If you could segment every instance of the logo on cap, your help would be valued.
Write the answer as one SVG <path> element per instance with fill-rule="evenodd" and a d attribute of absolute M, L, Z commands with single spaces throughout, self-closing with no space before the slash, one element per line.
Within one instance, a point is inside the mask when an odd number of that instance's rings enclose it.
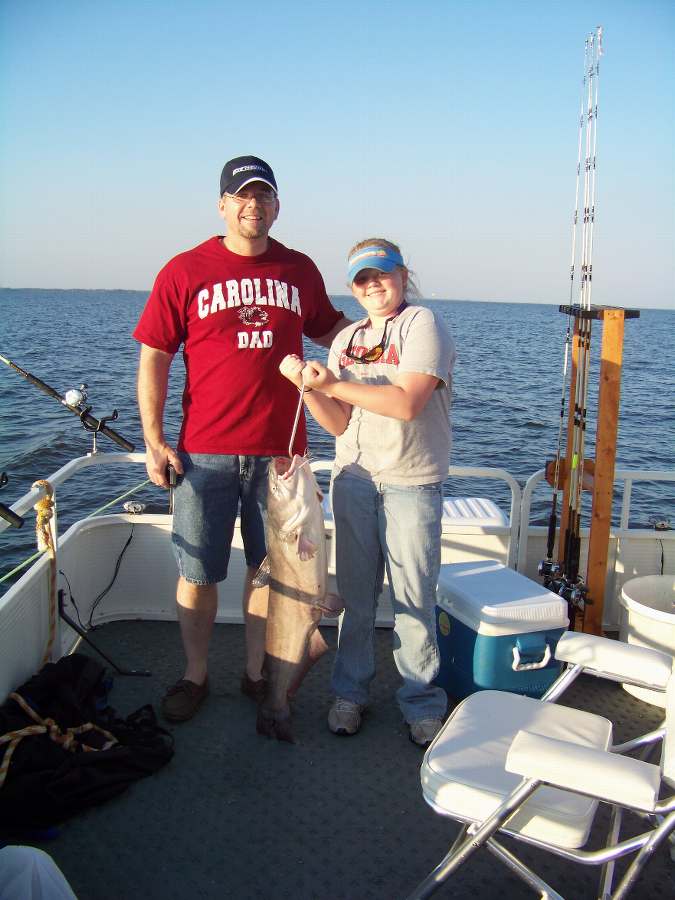
<path fill-rule="evenodd" d="M 269 172 L 265 167 L 257 165 L 247 165 L 234 169 L 232 174 L 233 176 L 241 172 L 248 171 L 256 171 Z"/>

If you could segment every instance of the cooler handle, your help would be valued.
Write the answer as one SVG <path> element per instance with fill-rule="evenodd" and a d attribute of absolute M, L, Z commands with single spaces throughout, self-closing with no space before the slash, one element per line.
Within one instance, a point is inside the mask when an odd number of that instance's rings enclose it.
<path fill-rule="evenodd" d="M 515 671 L 524 671 L 541 669 L 547 666 L 551 659 L 551 650 L 549 644 L 546 643 L 543 657 L 540 661 L 531 663 L 521 663 L 521 657 L 519 648 L 516 646 L 512 647 L 513 657 L 512 669 Z"/>

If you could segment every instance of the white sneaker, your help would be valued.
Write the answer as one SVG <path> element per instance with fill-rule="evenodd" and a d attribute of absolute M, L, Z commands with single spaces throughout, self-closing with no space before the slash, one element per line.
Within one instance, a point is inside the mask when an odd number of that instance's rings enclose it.
<path fill-rule="evenodd" d="M 438 733 L 442 727 L 443 723 L 440 718 L 425 718 L 412 723 L 408 723 L 410 740 L 416 744 L 424 747 L 428 746 Z"/>
<path fill-rule="evenodd" d="M 351 701 L 338 697 L 335 700 L 328 714 L 328 726 L 331 732 L 340 735 L 352 735 L 358 732 L 361 725 L 361 714 L 364 707 Z"/>

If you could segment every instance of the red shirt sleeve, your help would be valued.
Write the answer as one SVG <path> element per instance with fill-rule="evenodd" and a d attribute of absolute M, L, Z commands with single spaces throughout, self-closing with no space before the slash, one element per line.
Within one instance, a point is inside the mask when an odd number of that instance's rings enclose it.
<path fill-rule="evenodd" d="M 188 283 L 172 260 L 158 274 L 142 314 L 133 333 L 133 338 L 146 345 L 174 355 L 185 340 L 188 303 L 190 299 L 190 292 Z"/>
<path fill-rule="evenodd" d="M 305 320 L 303 332 L 308 338 L 320 338 L 332 330 L 333 326 L 345 315 L 334 308 L 327 294 L 322 276 L 314 263 L 307 258 L 311 265 L 313 272 L 313 290 L 314 302 L 311 313 Z"/>

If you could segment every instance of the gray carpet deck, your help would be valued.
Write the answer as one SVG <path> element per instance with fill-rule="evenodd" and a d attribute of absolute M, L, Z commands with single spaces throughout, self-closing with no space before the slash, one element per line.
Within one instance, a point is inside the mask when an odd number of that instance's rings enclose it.
<path fill-rule="evenodd" d="M 297 745 L 282 744 L 255 734 L 255 705 L 238 691 L 243 664 L 243 627 L 216 626 L 211 653 L 211 693 L 195 720 L 173 727 L 176 755 L 162 771 L 133 785 L 125 794 L 62 825 L 56 838 L 39 845 L 53 856 L 81 900 L 173 900 L 270 898 L 287 900 L 402 900 L 444 855 L 458 827 L 435 814 L 422 800 L 419 776 L 422 751 L 410 743 L 394 697 L 398 678 L 391 656 L 391 631 L 377 631 L 378 674 L 361 733 L 352 737 L 336 737 L 327 730 L 326 715 L 330 702 L 329 679 L 332 653 L 326 654 L 306 679 L 293 707 Z M 151 669 L 152 678 L 117 678 L 109 701 L 124 716 L 150 701 L 156 708 L 165 687 L 180 675 L 181 650 L 177 624 L 141 621 L 108 624 L 91 635 L 104 651 L 125 666 Z M 566 696 L 566 702 L 603 713 L 615 722 L 618 741 L 658 725 L 663 711 L 629 697 L 620 687 L 584 677 Z M 535 895 L 484 849 L 437 893 L 438 898 L 528 898 Z M 529 848 L 521 857 L 537 861 L 537 871 L 565 896 L 577 900 L 595 896 L 597 869 L 575 866 Z M 633 894 L 638 898 L 674 896 L 674 868 L 667 847 L 659 850 Z M 332 647 L 338 631 L 329 627 L 323 631 Z"/>

